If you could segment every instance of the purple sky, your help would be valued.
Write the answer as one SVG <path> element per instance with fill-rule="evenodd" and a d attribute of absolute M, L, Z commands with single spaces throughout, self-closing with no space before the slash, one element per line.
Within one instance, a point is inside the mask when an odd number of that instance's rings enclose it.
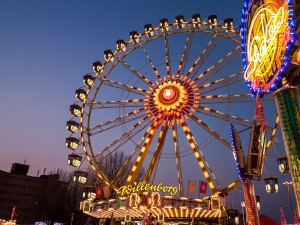
<path fill-rule="evenodd" d="M 149 23 L 156 25 L 161 18 L 167 18 L 173 21 L 176 15 L 181 14 L 188 18 L 195 13 L 200 13 L 202 18 L 206 18 L 209 14 L 216 14 L 220 18 L 232 17 L 236 25 L 240 24 L 241 12 L 243 1 L 239 0 L 230 0 L 230 4 L 224 0 L 205 1 L 201 0 L 143 1 L 132 0 L 128 1 L 64 0 L 41 1 L 37 0 L 24 1 L 20 0 L 1 0 L 0 5 L 0 92 L 1 99 L 0 128 L 0 170 L 9 171 L 12 163 L 17 162 L 30 164 L 29 175 L 36 176 L 38 172 L 42 173 L 45 167 L 47 171 L 59 169 L 71 170 L 67 165 L 67 156 L 70 152 L 65 147 L 65 139 L 68 135 L 65 126 L 66 121 L 70 119 L 69 105 L 75 102 L 75 90 L 82 86 L 82 76 L 92 71 L 92 62 L 103 58 L 103 50 L 115 48 L 115 40 L 120 39 L 129 39 L 129 32 L 133 30 L 142 31 L 144 24 Z M 257 194 L 262 196 L 262 208 L 260 212 L 279 220 L 279 205 L 282 205 L 286 213 L 286 218 L 290 218 L 290 205 L 287 193 L 287 188 L 280 184 L 280 192 L 274 195 L 267 195 L 262 181 L 257 184 Z M 240 210 L 241 191 L 235 191 L 228 199 L 228 204 Z M 290 180 L 289 175 L 284 175 L 283 179 Z M 272 205 L 271 198 L 277 203 Z"/>

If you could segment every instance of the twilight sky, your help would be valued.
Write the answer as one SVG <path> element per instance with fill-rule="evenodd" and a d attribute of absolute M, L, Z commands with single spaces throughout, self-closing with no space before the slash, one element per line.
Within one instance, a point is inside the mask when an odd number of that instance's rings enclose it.
<path fill-rule="evenodd" d="M 229 17 L 233 17 L 235 25 L 239 25 L 243 0 L 230 0 L 230 5 L 228 1 L 220 0 L 209 1 L 201 0 L 164 0 L 142 1 L 132 0 L 128 1 L 62 0 L 43 1 L 39 0 L 0 0 L 0 90 L 1 102 L 0 125 L 0 170 L 9 171 L 12 163 L 17 162 L 30 164 L 29 175 L 36 176 L 38 172 L 43 173 L 44 167 L 48 171 L 60 168 L 71 170 L 67 165 L 67 156 L 70 152 L 65 148 L 65 138 L 69 135 L 65 128 L 65 122 L 71 118 L 69 111 L 69 105 L 75 102 L 75 90 L 82 86 L 82 75 L 92 72 L 92 62 L 103 58 L 103 51 L 107 49 L 115 49 L 115 40 L 122 39 L 128 40 L 130 31 L 135 30 L 142 31 L 144 24 L 151 23 L 156 27 L 162 17 L 173 21 L 175 16 L 181 14 L 187 19 L 194 13 L 200 13 L 202 18 L 206 18 L 209 14 L 216 14 L 220 20 Z M 286 173 L 280 181 L 280 190 L 277 194 L 267 195 L 264 189 L 263 181 L 257 183 L 256 190 L 257 194 L 261 195 L 262 207 L 261 212 L 279 221 L 279 205 L 283 206 L 287 219 L 291 217 L 290 203 L 286 186 L 281 185 L 282 181 L 291 179 Z M 228 199 L 228 204 L 240 210 L 242 191 L 235 191 Z M 281 176 L 279 173 L 273 176 Z"/>

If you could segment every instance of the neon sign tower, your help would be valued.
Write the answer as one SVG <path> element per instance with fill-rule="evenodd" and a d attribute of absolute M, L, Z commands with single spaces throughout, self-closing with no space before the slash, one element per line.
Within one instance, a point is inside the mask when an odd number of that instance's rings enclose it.
<path fill-rule="evenodd" d="M 299 116 L 300 93 L 298 88 L 299 82 L 299 76 L 296 72 L 300 70 L 299 64 L 299 60 L 294 60 L 298 57 L 293 57 L 296 47 L 297 35 L 295 31 L 296 20 L 294 17 L 295 2 L 291 0 L 277 0 L 253 1 L 245 0 L 244 7 L 242 13 L 242 26 L 241 31 L 242 37 L 243 60 L 245 72 L 244 75 L 245 81 L 253 96 L 259 98 L 266 94 L 273 92 L 281 125 L 289 165 L 294 187 L 297 204 L 299 210 L 300 190 L 300 170 L 299 166 L 300 154 L 300 120 Z"/>

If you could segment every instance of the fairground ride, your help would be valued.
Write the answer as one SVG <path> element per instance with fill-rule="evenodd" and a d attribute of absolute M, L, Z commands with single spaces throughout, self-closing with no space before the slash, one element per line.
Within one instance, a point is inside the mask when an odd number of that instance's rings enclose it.
<path fill-rule="evenodd" d="M 67 122 L 67 129 L 71 134 L 66 140 L 66 145 L 72 152 L 68 158 L 68 164 L 78 168 L 74 174 L 74 179 L 84 184 L 87 179 L 86 162 L 103 183 L 117 194 L 114 199 L 91 200 L 96 196 L 94 186 L 85 194 L 91 198 L 81 203 L 83 211 L 98 218 L 112 218 L 123 221 L 140 220 L 148 221 L 150 215 L 160 221 L 169 221 L 193 219 L 220 219 L 226 217 L 226 205 L 224 196 L 241 183 L 241 179 L 237 176 L 229 130 L 232 123 L 238 131 L 245 130 L 252 127 L 256 102 L 243 84 L 244 72 L 242 68 L 240 34 L 234 26 L 232 17 L 218 22 L 216 14 L 202 20 L 199 14 L 195 14 L 187 21 L 182 15 L 176 16 L 173 23 L 166 18 L 161 19 L 156 27 L 151 24 L 145 24 L 143 33 L 131 30 L 128 41 L 120 39 L 116 41 L 116 50 L 108 49 L 104 51 L 104 59 L 93 63 L 93 72 L 85 75 L 83 79 L 84 86 L 75 91 L 77 101 L 69 107 L 73 117 Z M 102 162 L 117 152 L 122 153 L 126 158 L 116 170 L 112 178 L 106 171 Z M 186 185 L 190 180 L 204 180 L 208 185 L 209 189 L 204 196 L 191 196 Z M 266 149 L 270 148 L 278 120 L 273 118 L 266 122 Z M 273 99 L 267 96 L 263 99 L 268 104 L 274 105 Z"/>
<path fill-rule="evenodd" d="M 242 12 L 242 26 L 241 30 L 244 68 L 245 72 L 244 75 L 246 83 L 254 97 L 258 99 L 271 93 L 274 95 L 278 113 L 288 161 L 288 167 L 290 171 L 295 192 L 298 212 L 299 217 L 300 181 L 300 169 L 299 165 L 300 153 L 300 141 L 299 136 L 300 132 L 299 107 L 300 102 L 299 81 L 300 62 L 299 53 L 299 42 L 297 42 L 297 32 L 299 33 L 299 5 L 299 1 L 295 0 L 255 0 L 253 1 L 245 0 Z M 257 212 L 252 213 L 255 209 L 255 202 L 248 201 L 246 208 L 247 213 L 252 224 L 259 224 Z M 251 191 L 245 191 L 245 199 L 255 199 Z M 274 189 L 274 179 L 270 179 L 269 190 Z M 244 184 L 250 185 L 249 181 Z M 298 31 L 296 30 L 298 24 Z"/>

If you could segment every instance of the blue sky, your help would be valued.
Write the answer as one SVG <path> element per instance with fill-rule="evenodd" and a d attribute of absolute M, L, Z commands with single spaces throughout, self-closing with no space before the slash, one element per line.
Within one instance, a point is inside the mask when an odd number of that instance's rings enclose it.
<path fill-rule="evenodd" d="M 143 31 L 144 24 L 151 23 L 156 27 L 161 18 L 168 18 L 171 22 L 176 15 L 181 14 L 188 18 L 195 13 L 200 13 L 202 18 L 206 18 L 211 14 L 216 14 L 220 20 L 232 16 L 236 25 L 240 24 L 241 12 L 243 1 L 239 0 L 224 1 L 220 0 L 209 1 L 199 0 L 188 0 L 142 1 L 132 0 L 128 1 L 62 0 L 43 1 L 39 0 L 0 0 L 0 93 L 1 99 L 0 128 L 0 141 L 1 145 L 0 170 L 9 171 L 13 162 L 23 163 L 26 158 L 26 163 L 31 165 L 29 174 L 35 176 L 40 170 L 40 175 L 43 170 L 70 169 L 66 164 L 69 152 L 65 147 L 65 139 L 68 134 L 65 129 L 65 122 L 70 119 L 69 105 L 75 102 L 75 90 L 82 86 L 82 75 L 92 72 L 92 62 L 103 58 L 103 51 L 107 49 L 115 49 L 115 40 L 122 39 L 128 40 L 130 31 L 134 30 Z M 286 217 L 289 219 L 290 209 L 286 187 L 280 185 L 280 192 L 272 196 L 265 193 L 263 182 L 259 182 L 257 186 L 262 199 L 262 212 L 279 221 L 279 205 L 283 205 L 286 212 Z M 235 191 L 227 202 L 240 210 L 241 191 Z M 290 180 L 289 175 L 284 175 L 283 179 Z M 276 201 L 277 205 L 272 204 L 271 197 Z"/>

